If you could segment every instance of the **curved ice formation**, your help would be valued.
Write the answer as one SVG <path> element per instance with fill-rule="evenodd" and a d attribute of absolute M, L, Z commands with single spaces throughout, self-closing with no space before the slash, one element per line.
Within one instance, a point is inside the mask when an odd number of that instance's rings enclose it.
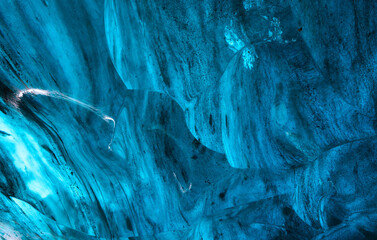
<path fill-rule="evenodd" d="M 253 239 L 377 239 L 377 181 L 376 96 L 377 2 L 369 0 L 290 0 L 185 0 L 80 0 L 0 0 L 0 239 L 7 239 Z"/>

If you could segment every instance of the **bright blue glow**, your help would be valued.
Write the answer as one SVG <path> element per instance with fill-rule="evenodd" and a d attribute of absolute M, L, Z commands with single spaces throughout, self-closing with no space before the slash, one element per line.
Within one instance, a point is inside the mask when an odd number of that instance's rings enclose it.
<path fill-rule="evenodd" d="M 377 239 L 377 187 L 376 96 L 377 2 L 369 0 L 290 0 L 208 0 L 198 1 L 148 0 L 82 0 L 48 1 L 0 0 L 0 239 L 204 239 L 287 239 Z"/>

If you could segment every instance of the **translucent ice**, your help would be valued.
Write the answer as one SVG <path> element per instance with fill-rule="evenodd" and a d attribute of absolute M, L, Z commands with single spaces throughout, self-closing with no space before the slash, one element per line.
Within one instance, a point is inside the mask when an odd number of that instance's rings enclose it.
<path fill-rule="evenodd" d="M 0 0 L 0 239 L 293 239 L 377 239 L 377 181 L 376 96 L 377 2 L 365 0 L 310 1 L 306 0 L 202 0 L 104 0 L 61 1 L 45 0 Z"/>

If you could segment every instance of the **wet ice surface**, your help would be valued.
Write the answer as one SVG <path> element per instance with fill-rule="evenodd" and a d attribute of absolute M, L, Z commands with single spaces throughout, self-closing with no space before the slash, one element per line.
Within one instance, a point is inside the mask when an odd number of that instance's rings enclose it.
<path fill-rule="evenodd" d="M 155 0 L 12 1 L 0 0 L 0 224 L 0 237 L 7 239 L 377 239 L 377 187 L 376 91 L 376 2 L 364 0 L 309 1 L 305 0 L 183 1 Z"/>

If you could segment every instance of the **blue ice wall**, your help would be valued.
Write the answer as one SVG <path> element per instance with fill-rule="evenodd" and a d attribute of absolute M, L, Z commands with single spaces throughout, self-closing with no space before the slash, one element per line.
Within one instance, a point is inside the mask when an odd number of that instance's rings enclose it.
<path fill-rule="evenodd" d="M 377 2 L 370 0 L 288 0 L 177 0 L 0 0 L 0 239 L 156 239 L 160 240 L 297 239 L 377 239 L 377 150 L 376 125 Z"/>

